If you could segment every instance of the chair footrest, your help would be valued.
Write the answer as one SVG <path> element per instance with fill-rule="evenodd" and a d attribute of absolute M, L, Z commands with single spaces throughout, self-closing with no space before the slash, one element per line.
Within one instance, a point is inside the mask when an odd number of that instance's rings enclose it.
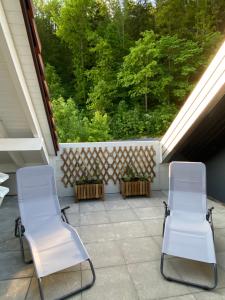
<path fill-rule="evenodd" d="M 215 288 L 216 288 L 218 280 L 217 271 L 217 265 L 215 264 L 211 264 L 213 265 L 213 269 L 214 281 L 212 286 L 209 286 L 196 283 L 187 281 L 181 279 L 175 278 L 165 275 L 164 270 L 164 258 L 165 254 L 163 253 L 162 252 L 161 259 L 160 270 L 162 275 L 167 281 L 171 281 L 182 284 L 193 287 L 200 288 L 206 290 L 212 290 Z"/>

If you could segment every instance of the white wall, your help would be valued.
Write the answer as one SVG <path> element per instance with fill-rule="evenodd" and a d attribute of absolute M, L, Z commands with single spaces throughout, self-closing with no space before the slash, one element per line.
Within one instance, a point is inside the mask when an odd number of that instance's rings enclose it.
<path fill-rule="evenodd" d="M 151 141 L 130 141 L 108 142 L 86 143 L 75 143 L 69 144 L 65 143 L 60 145 L 60 150 L 57 157 L 51 157 L 50 164 L 54 167 L 58 192 L 59 196 L 70 196 L 74 195 L 73 188 L 69 187 L 65 188 L 61 180 L 64 173 L 60 170 L 63 163 L 61 157 L 62 152 L 64 148 L 80 148 L 107 147 L 111 151 L 114 147 L 119 148 L 117 147 L 132 146 L 153 146 L 156 153 L 155 158 L 156 165 L 154 169 L 156 176 L 152 184 L 152 190 L 168 189 L 168 170 L 167 165 L 160 165 L 160 159 L 161 161 L 160 152 L 160 141 L 155 140 Z M 111 180 L 105 187 L 105 193 L 115 193 L 119 192 L 118 182 L 115 186 Z"/>

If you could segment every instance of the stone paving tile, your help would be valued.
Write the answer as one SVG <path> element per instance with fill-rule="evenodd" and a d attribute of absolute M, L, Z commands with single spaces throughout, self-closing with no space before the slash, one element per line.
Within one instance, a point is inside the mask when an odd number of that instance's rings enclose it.
<path fill-rule="evenodd" d="M 134 209 L 138 208 L 142 208 L 151 206 L 151 203 L 153 199 L 149 198 L 127 198 L 126 201 L 128 203 L 130 207 Z"/>
<path fill-rule="evenodd" d="M 69 196 L 65 197 L 59 197 L 59 200 L 61 207 L 70 205 L 75 204 L 75 197 L 73 196 Z"/>
<path fill-rule="evenodd" d="M 8 228 L 8 230 L 4 231 L 1 230 L 1 227 L 0 230 L 0 243 L 2 243 L 6 241 L 10 240 L 14 238 L 14 229 L 12 228 Z M 0 223 L 1 225 L 1 220 Z"/>
<path fill-rule="evenodd" d="M 154 197 L 159 198 L 163 198 L 167 197 L 164 192 L 163 192 L 160 190 L 156 190 L 154 191 L 155 190 L 151 191 L 151 197 L 156 198 Z"/>
<path fill-rule="evenodd" d="M 225 298 L 225 289 L 223 288 L 221 289 L 216 289 L 212 291 L 208 292 L 202 292 L 194 294 L 193 295 L 195 300 L 224 300 Z"/>
<path fill-rule="evenodd" d="M 158 245 L 160 249 L 162 248 L 162 244 L 163 240 L 162 236 L 154 236 L 152 237 L 154 240 Z"/>
<path fill-rule="evenodd" d="M 15 251 L 20 251 L 20 243 L 19 238 L 13 238 L 6 241 L 2 242 L 0 242 L 0 252 Z M 29 249 L 29 246 L 27 242 L 26 243 L 26 239 L 24 239 L 24 249 Z"/>
<path fill-rule="evenodd" d="M 225 206 L 209 200 L 209 206 L 215 206 L 213 217 L 215 229 L 215 246 L 217 254 L 219 281 L 219 288 L 211 292 L 208 292 L 165 281 L 160 274 L 160 259 L 162 240 L 161 236 L 164 212 L 162 203 L 167 197 L 161 191 L 153 191 L 150 198 L 128 198 L 124 201 L 119 194 L 106 195 L 106 201 L 89 201 L 74 203 L 74 197 L 60 198 L 61 207 L 71 206 L 67 212 L 70 223 L 77 229 L 91 257 L 96 268 L 97 280 L 95 286 L 90 290 L 70 299 L 95 299 L 100 300 L 125 299 L 168 299 L 185 300 L 207 299 L 211 300 L 225 299 Z M 0 210 L 0 299 L 24 299 L 33 273 L 33 265 L 23 265 L 19 248 L 19 240 L 14 238 L 14 221 L 18 214 L 17 197 L 6 197 Z M 46 299 L 51 299 L 57 297 L 87 282 L 90 274 L 87 265 L 84 263 L 59 272 L 44 279 Z M 184 261 L 182 262 L 168 256 L 165 261 L 165 270 L 175 276 L 198 280 L 203 283 L 211 279 L 207 268 Z M 36 279 L 33 277 L 27 299 L 39 299 Z M 82 272 L 83 283 L 81 281 L 81 268 Z"/>
<path fill-rule="evenodd" d="M 162 235 L 163 223 L 163 219 L 160 218 L 156 219 L 144 220 L 142 221 L 148 234 L 148 235 L 153 236 L 160 236 Z"/>
<path fill-rule="evenodd" d="M 116 201 L 114 200 L 118 201 L 123 200 L 122 195 L 119 193 L 109 193 L 108 195 L 108 192 L 105 196 L 105 201 Z"/>
<path fill-rule="evenodd" d="M 101 224 L 105 224 L 110 222 L 108 214 L 104 211 L 100 211 L 98 212 L 84 213 L 80 214 L 80 225 L 90 225 Z"/>
<path fill-rule="evenodd" d="M 80 213 L 86 213 L 90 212 L 103 211 L 105 210 L 104 201 L 100 200 L 98 201 L 83 201 L 79 203 L 80 207 Z"/>
<path fill-rule="evenodd" d="M 152 262 L 148 262 L 128 265 L 128 269 L 137 290 L 138 294 L 140 300 L 144 299 L 148 300 L 153 299 L 157 299 L 188 294 L 190 293 L 186 286 L 167 281 L 163 279 L 160 273 L 160 261 L 156 261 Z M 165 261 L 165 265 L 168 270 L 172 276 L 178 276 L 178 275 L 172 266 L 169 261 Z"/>
<path fill-rule="evenodd" d="M 127 264 L 141 262 L 155 260 L 159 260 L 161 252 L 158 245 L 157 244 L 151 237 L 142 237 L 144 238 L 139 238 L 119 241 L 119 244 L 123 253 L 123 255 Z"/>
<path fill-rule="evenodd" d="M 164 207 L 163 201 L 165 200 L 161 198 L 152 198 L 154 199 L 150 199 L 150 201 L 149 205 L 152 207 L 159 206 L 160 207 Z"/>
<path fill-rule="evenodd" d="M 214 207 L 213 214 L 216 213 L 224 212 L 225 210 L 225 205 L 223 203 L 219 203 L 219 202 L 208 199 L 208 207 Z"/>
<path fill-rule="evenodd" d="M 224 252 L 225 250 L 225 228 L 221 229 L 216 229 L 214 230 L 215 240 L 215 248 L 216 252 Z"/>
<path fill-rule="evenodd" d="M 135 211 L 135 212 L 139 218 L 139 219 L 143 220 L 146 219 L 150 219 L 163 218 L 164 216 L 164 208 L 162 207 L 148 207 L 146 208 L 137 208 Z"/>
<path fill-rule="evenodd" d="M 55 299 L 61 297 L 66 294 L 71 292 L 76 289 L 81 287 L 81 272 L 73 272 L 63 273 L 59 272 L 52 275 L 44 277 L 42 280 L 43 287 L 45 298 L 46 300 Z M 38 283 L 36 277 L 33 277 L 28 292 L 26 300 L 39 300 L 40 298 L 39 294 Z M 68 299 L 72 299 L 81 300 L 81 294 L 79 294 L 71 297 Z"/>
<path fill-rule="evenodd" d="M 22 260 L 21 254 L 20 251 L 13 251 L 5 252 L 1 251 L 0 254 L 0 266 L 1 270 L 0 275 L 0 280 L 2 280 L 14 278 L 19 278 L 32 276 L 34 269 L 33 270 L 33 265 L 26 265 Z M 28 256 L 28 253 L 25 254 Z"/>
<path fill-rule="evenodd" d="M 110 240 L 114 240 L 116 238 L 115 233 L 114 233 L 112 224 L 101 224 L 99 225 L 95 225 L 81 226 L 78 228 L 77 229 L 80 236 L 84 243 L 85 242 L 102 242 Z"/>
<path fill-rule="evenodd" d="M 127 204 L 126 200 L 120 199 L 122 200 L 115 200 L 107 201 L 107 199 L 104 203 L 106 211 L 107 210 L 117 210 L 128 209 L 129 207 L 128 202 Z"/>
<path fill-rule="evenodd" d="M 110 221 L 114 223 L 116 222 L 120 222 L 131 221 L 138 220 L 137 216 L 133 210 L 131 209 L 124 209 L 122 210 L 115 210 L 107 211 L 108 216 Z"/>
<path fill-rule="evenodd" d="M 0 212 L 0 220 L 2 220 L 2 218 L 5 218 L 13 220 L 19 216 L 19 208 L 16 206 L 7 206 L 3 204 L 1 207 Z"/>
<path fill-rule="evenodd" d="M 82 293 L 82 300 L 109 300 L 107 299 L 114 300 L 138 300 L 138 297 L 132 281 L 127 270 L 127 266 L 120 266 L 118 267 L 112 267 L 108 268 L 96 269 L 96 282 L 94 286 L 90 289 Z M 82 271 L 82 284 L 84 284 L 90 280 L 90 271 Z"/>
<path fill-rule="evenodd" d="M 126 222 L 116 223 L 112 224 L 116 239 L 123 239 L 139 237 L 143 237 L 147 235 L 145 228 L 141 221 L 129 221 L 131 222 Z"/>
<path fill-rule="evenodd" d="M 71 203 L 73 204 L 64 205 L 62 206 L 61 204 L 61 208 L 68 206 L 70 206 L 70 208 L 65 211 L 67 215 L 68 214 L 79 214 L 80 208 L 79 204 L 75 203 Z"/>
<path fill-rule="evenodd" d="M 16 279 L 10 280 L 0 281 L 0 300 L 24 300 L 31 280 L 31 278 L 24 278 L 22 279 Z"/>
<path fill-rule="evenodd" d="M 119 246 L 115 241 L 105 241 L 107 242 L 96 243 L 92 243 L 86 244 L 86 247 L 89 254 L 92 260 L 94 267 L 99 268 L 103 267 L 116 266 L 125 264 L 125 261 Z M 88 263 L 86 264 L 82 264 L 82 269 L 90 268 Z"/>
<path fill-rule="evenodd" d="M 190 260 L 186 259 L 172 258 L 170 261 L 176 271 L 182 279 L 186 281 L 190 281 L 201 284 L 212 286 L 213 280 L 214 280 L 211 266 L 208 264 L 200 262 Z M 225 287 L 225 272 L 219 265 L 218 267 L 218 283 L 217 287 Z M 189 289 L 191 292 L 200 291 L 202 290 L 190 287 Z"/>
<path fill-rule="evenodd" d="M 80 214 L 78 213 L 67 213 L 66 215 L 70 224 L 75 227 L 80 226 Z"/>
<path fill-rule="evenodd" d="M 192 295 L 188 294 L 190 295 L 177 296 L 175 297 L 163 298 L 163 300 L 195 300 L 197 299 L 193 296 L 195 295 Z"/>
<path fill-rule="evenodd" d="M 223 252 L 221 252 L 217 253 L 216 258 L 217 256 L 217 262 L 219 266 L 221 266 L 225 271 L 225 251 Z"/>
<path fill-rule="evenodd" d="M 13 232 L 15 225 L 15 220 L 18 215 L 17 214 L 14 216 L 2 215 L 0 216 L 1 232 Z"/>
<path fill-rule="evenodd" d="M 213 216 L 213 221 L 214 227 L 215 229 L 220 228 L 225 228 L 225 213 L 214 213 Z"/>

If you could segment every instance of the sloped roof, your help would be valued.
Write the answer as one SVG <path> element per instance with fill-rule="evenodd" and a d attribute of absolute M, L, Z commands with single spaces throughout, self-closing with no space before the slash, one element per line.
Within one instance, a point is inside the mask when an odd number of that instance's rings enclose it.
<path fill-rule="evenodd" d="M 47 117 L 52 138 L 54 146 L 56 152 L 59 150 L 56 130 L 53 117 L 51 105 L 49 92 L 47 83 L 45 79 L 44 69 L 44 65 L 41 52 L 41 44 L 35 22 L 33 4 L 31 0 L 20 0 L 20 3 L 26 27 L 28 37 L 30 45 L 34 63 L 40 88 L 45 109 Z"/>
<path fill-rule="evenodd" d="M 205 72 L 188 98 L 181 109 L 169 128 L 161 140 L 162 152 L 162 161 L 165 162 L 177 159 L 202 160 L 202 161 L 208 159 L 213 153 L 213 144 L 218 143 L 220 145 L 219 139 L 223 138 L 225 140 L 224 132 L 222 132 L 224 125 L 225 114 L 224 107 L 225 83 L 225 41 L 220 48 Z"/>

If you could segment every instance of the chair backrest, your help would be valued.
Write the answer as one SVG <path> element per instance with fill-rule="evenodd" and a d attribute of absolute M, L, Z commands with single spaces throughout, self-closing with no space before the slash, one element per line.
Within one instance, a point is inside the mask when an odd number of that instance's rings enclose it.
<path fill-rule="evenodd" d="M 205 165 L 200 162 L 171 162 L 169 169 L 169 195 L 168 204 L 171 211 L 183 212 L 187 213 L 200 214 L 205 218 L 205 215 L 207 211 L 206 190 L 206 172 Z"/>
<path fill-rule="evenodd" d="M 55 185 L 54 172 L 52 167 L 47 165 L 41 165 L 43 166 L 25 167 L 20 169 L 16 171 L 17 185 L 17 189 L 19 206 L 22 222 L 26 229 L 27 230 L 34 228 L 39 224 L 54 217 L 60 217 L 60 208 Z"/>

